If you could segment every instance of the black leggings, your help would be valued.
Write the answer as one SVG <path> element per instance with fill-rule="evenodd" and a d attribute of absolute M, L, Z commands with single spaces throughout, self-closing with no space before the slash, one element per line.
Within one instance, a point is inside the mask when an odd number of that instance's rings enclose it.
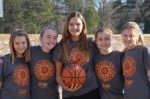
<path fill-rule="evenodd" d="M 99 89 L 94 89 L 96 90 L 93 90 L 85 94 L 78 96 L 76 96 L 64 98 L 62 99 L 101 99 L 100 96 L 100 94 Z"/>

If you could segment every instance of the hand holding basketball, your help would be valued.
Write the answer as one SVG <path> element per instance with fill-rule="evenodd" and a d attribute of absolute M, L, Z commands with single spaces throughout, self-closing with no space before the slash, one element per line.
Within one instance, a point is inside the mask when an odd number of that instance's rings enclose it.
<path fill-rule="evenodd" d="M 71 91 L 76 90 L 81 88 L 85 82 L 86 78 L 86 73 L 83 67 L 77 64 L 70 64 L 63 69 L 61 77 L 62 77 L 62 80 L 65 86 L 64 85 L 64 89 L 70 90 Z"/>

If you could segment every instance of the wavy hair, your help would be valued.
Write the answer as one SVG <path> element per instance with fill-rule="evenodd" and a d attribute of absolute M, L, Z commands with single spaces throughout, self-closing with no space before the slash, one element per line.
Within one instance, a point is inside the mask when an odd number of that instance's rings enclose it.
<path fill-rule="evenodd" d="M 22 37 L 23 35 L 26 39 L 27 43 L 27 48 L 23 54 L 23 60 L 24 58 L 25 62 L 29 62 L 30 60 L 30 49 L 31 45 L 30 47 L 30 41 L 27 33 L 24 31 L 20 29 L 16 29 L 11 33 L 9 41 L 10 53 L 12 61 L 13 64 L 17 59 L 16 50 L 15 52 L 14 45 L 14 41 L 17 36 Z"/>
<path fill-rule="evenodd" d="M 82 52 L 83 51 L 87 50 L 87 28 L 85 20 L 83 16 L 80 12 L 76 11 L 72 12 L 71 12 L 66 19 L 64 26 L 64 29 L 62 37 L 62 43 L 63 41 L 62 48 L 63 56 L 64 60 L 69 61 L 68 48 L 69 48 L 68 44 L 69 46 L 69 42 L 71 39 L 71 35 L 68 29 L 69 23 L 71 19 L 71 18 L 75 17 L 81 19 L 83 26 L 83 28 L 80 35 L 79 40 L 79 50 L 80 48 Z"/>
<path fill-rule="evenodd" d="M 137 33 L 135 34 L 139 36 L 137 43 L 137 45 L 143 45 L 144 44 L 144 40 L 142 31 L 139 26 L 136 22 L 128 22 L 122 27 L 121 31 L 125 30 L 126 29 L 130 30 L 132 32 L 134 30 L 135 30 L 137 31 L 133 33 Z"/>

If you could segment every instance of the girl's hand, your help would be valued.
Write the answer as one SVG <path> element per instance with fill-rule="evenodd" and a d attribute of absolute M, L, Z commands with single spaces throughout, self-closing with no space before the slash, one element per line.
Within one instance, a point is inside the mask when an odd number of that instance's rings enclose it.
<path fill-rule="evenodd" d="M 150 82 L 150 70 L 147 70 L 147 74 L 149 82 Z"/>
<path fill-rule="evenodd" d="M 64 85 L 62 86 L 64 90 L 72 92 L 79 90 L 82 86 L 80 85 L 76 85 L 72 84 L 71 86 L 66 86 Z"/>
<path fill-rule="evenodd" d="M 2 87 L 2 82 L 0 80 L 0 90 Z"/>
<path fill-rule="evenodd" d="M 60 86 L 62 86 L 63 89 L 67 91 L 73 92 L 78 90 L 83 86 L 79 85 L 74 85 L 74 84 L 70 86 L 66 86 L 62 81 L 60 76 L 57 76 L 57 81 Z"/>
<path fill-rule="evenodd" d="M 74 84 L 70 86 L 66 86 L 63 82 L 61 78 L 62 70 L 62 62 L 58 61 L 56 63 L 55 61 L 56 67 L 56 80 L 57 82 L 64 90 L 72 92 L 79 90 L 82 86 L 83 85 L 74 85 Z"/>
<path fill-rule="evenodd" d="M 3 59 L 0 58 L 0 64 L 3 64 Z"/>

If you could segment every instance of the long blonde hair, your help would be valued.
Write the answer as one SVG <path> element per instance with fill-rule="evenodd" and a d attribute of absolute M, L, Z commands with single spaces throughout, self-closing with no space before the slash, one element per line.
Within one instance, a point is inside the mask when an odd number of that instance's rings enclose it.
<path fill-rule="evenodd" d="M 81 19 L 82 20 L 83 28 L 80 35 L 79 40 L 79 45 L 80 43 L 79 47 L 82 51 L 87 50 L 87 28 L 85 20 L 83 16 L 80 12 L 76 11 L 72 12 L 68 15 L 68 16 L 66 20 L 64 25 L 64 29 L 62 37 L 62 43 L 63 41 L 62 47 L 63 57 L 65 61 L 69 61 L 68 48 L 69 42 L 71 39 L 71 34 L 70 34 L 68 29 L 69 21 L 72 19 L 70 18 L 76 17 Z"/>
<path fill-rule="evenodd" d="M 130 31 L 135 30 L 137 31 L 135 32 L 137 36 L 138 34 L 139 36 L 139 38 L 137 42 L 137 45 L 143 45 L 144 43 L 144 39 L 142 31 L 139 26 L 136 22 L 128 22 L 123 26 L 121 31 L 126 30 L 124 29 L 132 30 Z"/>
<path fill-rule="evenodd" d="M 16 29 L 11 33 L 9 41 L 10 53 L 12 61 L 13 64 L 17 59 L 16 50 L 15 52 L 14 45 L 14 41 L 17 36 L 24 36 L 26 38 L 27 44 L 27 48 L 23 54 L 23 60 L 24 58 L 25 62 L 29 62 L 30 60 L 30 43 L 29 38 L 26 32 L 20 29 Z"/>

